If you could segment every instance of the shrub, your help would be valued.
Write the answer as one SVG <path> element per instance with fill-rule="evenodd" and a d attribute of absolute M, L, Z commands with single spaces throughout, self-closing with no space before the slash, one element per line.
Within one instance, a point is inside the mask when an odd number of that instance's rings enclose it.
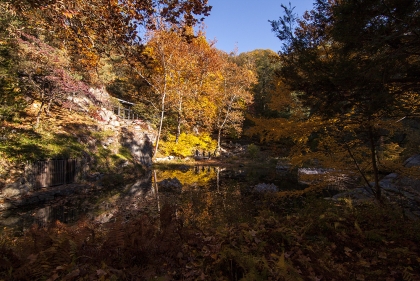
<path fill-rule="evenodd" d="M 214 151 L 218 143 L 207 134 L 202 134 L 198 135 L 192 134 L 181 133 L 178 140 L 178 143 L 175 142 L 176 138 L 175 136 L 171 134 L 167 136 L 166 141 L 162 141 L 160 148 L 160 152 L 164 155 L 172 155 L 184 157 L 191 156 L 196 149 L 200 150 L 209 151 Z"/>
<path fill-rule="evenodd" d="M 251 145 L 248 145 L 247 149 L 247 153 L 249 157 L 253 159 L 257 157 L 260 151 L 259 147 L 253 144 L 249 144 Z"/>

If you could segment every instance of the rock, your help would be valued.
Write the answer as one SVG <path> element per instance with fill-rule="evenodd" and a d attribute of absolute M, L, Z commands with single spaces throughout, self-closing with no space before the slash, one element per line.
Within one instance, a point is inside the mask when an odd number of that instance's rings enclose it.
<path fill-rule="evenodd" d="M 20 189 L 19 189 L 15 187 L 8 187 L 2 190 L 2 195 L 3 197 L 8 198 L 20 195 L 21 193 Z"/>
<path fill-rule="evenodd" d="M 101 174 L 98 172 L 91 174 L 87 174 L 85 175 L 85 179 L 90 182 L 92 182 L 99 181 L 103 176 L 103 174 Z"/>
<path fill-rule="evenodd" d="M 121 125 L 119 121 L 113 120 L 109 122 L 109 125 L 116 127 L 120 127 Z"/>
<path fill-rule="evenodd" d="M 298 175 L 320 175 L 328 173 L 332 171 L 333 170 L 328 169 L 316 168 L 299 168 L 298 171 Z"/>
<path fill-rule="evenodd" d="M 13 207 L 13 204 L 9 202 L 2 202 L 4 203 L 0 203 L 0 211 L 2 211 L 7 210 Z"/>
<path fill-rule="evenodd" d="M 382 188 L 387 191 L 394 192 L 399 192 L 399 190 L 394 183 L 394 181 L 398 178 L 398 174 L 394 173 L 391 173 L 383 178 L 379 183 Z"/>
<path fill-rule="evenodd" d="M 155 158 L 156 163 L 157 162 L 161 162 L 168 161 L 168 158 L 166 157 L 159 157 Z"/>
<path fill-rule="evenodd" d="M 374 196 L 368 189 L 364 188 L 356 188 L 351 190 L 337 194 L 332 197 L 333 200 L 337 200 L 349 198 L 353 200 L 361 201 L 365 200 L 369 200 L 374 199 Z"/>
<path fill-rule="evenodd" d="M 113 112 L 105 108 L 101 108 L 99 112 L 99 115 L 102 121 L 107 122 L 111 121 L 111 119 L 112 121 L 114 116 L 115 116 Z"/>
<path fill-rule="evenodd" d="M 408 168 L 413 167 L 420 166 L 420 154 L 415 154 L 417 155 L 412 156 L 405 161 L 403 165 Z"/>
<path fill-rule="evenodd" d="M 283 171 L 289 171 L 291 167 L 291 164 L 286 163 L 281 161 L 277 161 L 279 162 L 276 165 L 276 170 Z"/>
<path fill-rule="evenodd" d="M 182 188 L 182 185 L 180 181 L 176 178 L 169 178 L 158 182 L 158 187 L 159 191 L 166 192 L 181 192 Z"/>
<path fill-rule="evenodd" d="M 256 192 L 278 192 L 278 187 L 275 185 L 271 183 L 271 184 L 260 183 L 255 186 L 254 187 L 253 191 Z"/>
<path fill-rule="evenodd" d="M 1 223 L 2 225 L 7 226 L 12 226 L 17 224 L 20 220 L 20 218 L 18 217 L 9 217 L 7 218 L 2 220 Z"/>

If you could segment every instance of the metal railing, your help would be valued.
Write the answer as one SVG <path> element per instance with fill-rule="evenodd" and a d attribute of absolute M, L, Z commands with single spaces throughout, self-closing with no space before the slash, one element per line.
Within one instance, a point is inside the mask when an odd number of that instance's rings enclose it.
<path fill-rule="evenodd" d="M 124 100 L 118 99 L 117 99 L 119 102 L 118 106 L 114 106 L 113 110 L 116 115 L 123 119 L 131 120 L 135 120 L 139 119 L 139 115 L 136 113 L 130 108 L 135 104 Z M 131 107 L 126 107 L 123 105 L 128 105 Z"/>

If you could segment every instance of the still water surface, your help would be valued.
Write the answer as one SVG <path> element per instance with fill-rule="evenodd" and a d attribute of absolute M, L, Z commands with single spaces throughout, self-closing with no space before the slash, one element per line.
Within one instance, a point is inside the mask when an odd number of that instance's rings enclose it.
<path fill-rule="evenodd" d="M 2 228 L 14 231 L 15 235 L 20 235 L 34 224 L 45 227 L 58 220 L 62 223 L 69 224 L 77 223 L 79 220 L 86 219 L 102 224 L 116 219 L 117 216 L 122 216 L 127 220 L 134 216 L 145 213 L 151 216 L 158 216 L 163 206 L 172 206 L 174 215 L 182 219 L 186 223 L 210 223 L 215 225 L 228 224 L 247 221 L 257 214 L 259 209 L 259 197 L 268 195 L 257 194 L 253 191 L 255 185 L 263 183 L 276 185 L 281 190 L 300 189 L 296 176 L 277 172 L 275 169 L 237 168 L 238 169 L 204 166 L 180 166 L 176 168 L 151 170 L 135 182 L 128 184 L 124 187 L 111 189 L 104 187 L 97 190 L 60 198 L 42 205 L 32 206 L 3 213 L 0 217 L 0 224 Z"/>

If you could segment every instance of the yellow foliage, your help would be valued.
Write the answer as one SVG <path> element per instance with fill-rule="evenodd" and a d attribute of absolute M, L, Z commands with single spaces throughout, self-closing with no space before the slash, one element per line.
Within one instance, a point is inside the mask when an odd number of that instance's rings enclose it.
<path fill-rule="evenodd" d="M 197 170 L 180 171 L 182 170 L 168 170 L 158 171 L 158 178 L 161 179 L 174 178 L 178 179 L 181 183 L 183 187 L 183 191 L 189 190 L 199 186 L 206 186 L 210 181 L 216 177 L 216 173 L 215 169 L 203 167 L 197 167 Z M 200 170 L 204 168 L 204 171 Z"/>
<path fill-rule="evenodd" d="M 217 145 L 216 141 L 211 138 L 208 134 L 203 134 L 197 135 L 193 134 L 181 133 L 179 137 L 178 142 L 176 142 L 176 137 L 173 135 L 168 135 L 166 141 L 162 141 L 160 148 L 160 152 L 165 155 L 174 155 L 184 157 L 190 156 L 194 155 L 194 151 L 197 149 L 206 151 L 211 152 L 215 150 Z"/>

